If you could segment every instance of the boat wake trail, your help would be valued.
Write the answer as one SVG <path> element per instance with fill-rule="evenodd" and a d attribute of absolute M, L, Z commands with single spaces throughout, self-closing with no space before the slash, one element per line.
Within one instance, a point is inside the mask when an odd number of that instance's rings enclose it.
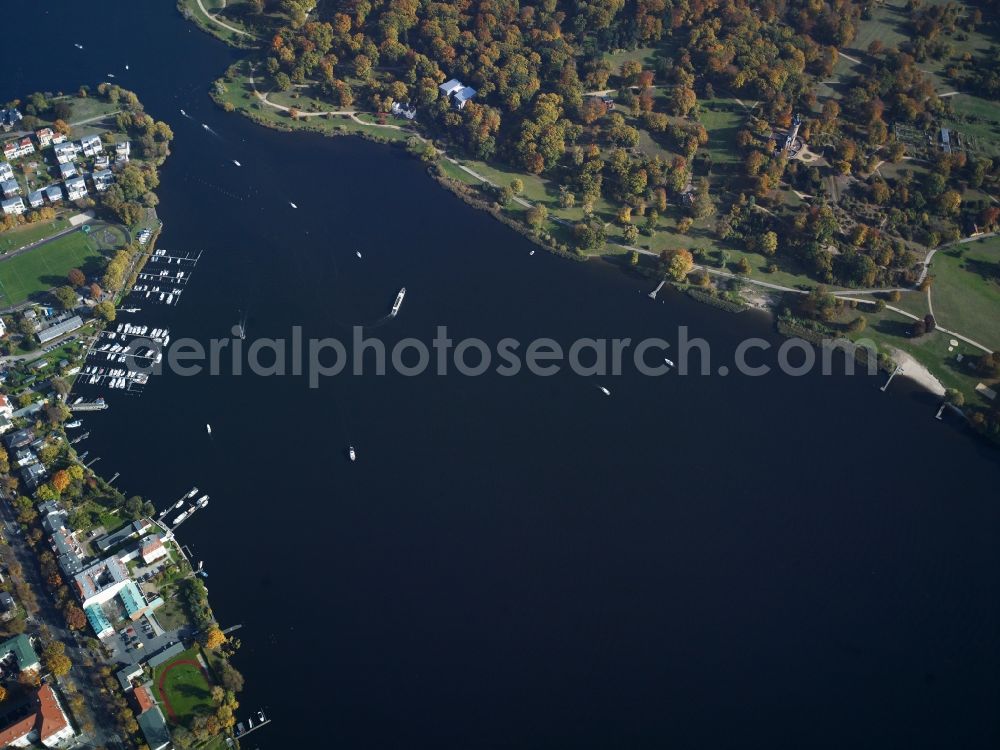
<path fill-rule="evenodd" d="M 201 123 L 202 127 L 208 132 L 220 139 L 223 137 L 220 135 L 209 126 L 205 123 Z"/>

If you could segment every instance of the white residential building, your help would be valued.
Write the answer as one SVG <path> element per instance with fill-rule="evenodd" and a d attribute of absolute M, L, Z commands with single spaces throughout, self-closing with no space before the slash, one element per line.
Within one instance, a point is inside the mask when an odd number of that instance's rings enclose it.
<path fill-rule="evenodd" d="M 0 162 L 0 181 L 14 180 L 14 174 L 13 169 L 9 163 L 5 161 Z"/>
<path fill-rule="evenodd" d="M 99 192 L 105 192 L 113 183 L 113 175 L 111 171 L 106 169 L 100 171 L 96 171 L 92 174 L 92 178 L 95 189 Z"/>
<path fill-rule="evenodd" d="M 85 181 L 82 177 L 75 177 L 65 181 L 66 192 L 70 201 L 78 200 L 87 196 L 88 192 Z"/>
<path fill-rule="evenodd" d="M 122 163 L 124 162 L 128 162 L 130 157 L 130 141 L 125 141 L 117 144 L 115 149 L 116 157 L 116 162 Z"/>
<path fill-rule="evenodd" d="M 46 127 L 36 131 L 36 136 L 39 142 L 40 147 L 44 148 L 52 145 L 54 133 L 51 128 Z"/>
<path fill-rule="evenodd" d="M 71 162 L 75 159 L 79 152 L 79 148 L 75 142 L 68 141 L 57 143 L 53 140 L 55 144 L 54 151 L 58 163 L 63 164 Z"/>
<path fill-rule="evenodd" d="M 94 135 L 81 140 L 81 147 L 84 155 L 88 157 L 93 157 L 103 152 L 103 145 L 99 136 Z"/>
<path fill-rule="evenodd" d="M 21 215 L 27 210 L 21 197 L 11 198 L 12 199 L 3 200 L 0 204 L 5 215 Z"/>

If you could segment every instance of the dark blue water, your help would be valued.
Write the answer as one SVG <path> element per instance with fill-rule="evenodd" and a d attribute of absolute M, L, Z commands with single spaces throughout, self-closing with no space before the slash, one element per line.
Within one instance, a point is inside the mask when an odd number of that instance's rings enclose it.
<path fill-rule="evenodd" d="M 90 455 L 127 490 L 165 504 L 195 484 L 212 495 L 211 505 L 182 528 L 181 537 L 207 565 L 212 602 L 223 625 L 243 623 L 237 666 L 247 675 L 244 708 L 264 707 L 275 720 L 244 747 L 463 748 L 995 747 L 1000 739 L 997 456 L 960 430 L 932 420 L 936 405 L 902 379 L 880 394 L 881 377 L 645 377 L 606 378 L 612 399 L 576 377 L 339 377 L 311 391 L 302 377 L 160 377 L 139 398 L 111 397 L 111 410 L 88 418 Z M 601 263 L 575 264 L 530 251 L 527 242 L 438 189 L 415 160 L 365 141 L 274 133 L 216 109 L 205 92 L 234 54 L 184 23 L 169 2 L 19 5 L 24 27 L 40 33 L 5 35 L 2 98 L 99 82 L 109 70 L 177 133 L 160 189 L 164 249 L 205 252 L 179 307 L 141 315 L 177 336 L 223 337 L 247 308 L 249 337 L 285 336 L 295 324 L 308 336 L 350 337 L 349 325 L 382 317 L 400 285 L 409 289 L 400 317 L 376 330 L 389 344 L 412 335 L 428 340 L 444 324 L 454 338 L 615 337 L 675 336 L 679 324 L 709 341 L 720 365 L 746 335 L 776 338 L 764 316 L 732 316 L 669 294 L 664 305 L 645 298 L 649 286 Z M 343 455 L 348 442 L 358 446 L 359 462 L 351 467 Z"/>

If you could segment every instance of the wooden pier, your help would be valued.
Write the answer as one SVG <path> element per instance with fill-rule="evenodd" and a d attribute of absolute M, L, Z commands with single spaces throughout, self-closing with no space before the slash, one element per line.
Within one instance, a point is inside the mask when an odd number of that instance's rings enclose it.
<path fill-rule="evenodd" d="M 648 294 L 649 298 L 655 300 L 658 293 L 666 283 L 666 280 L 661 280 L 655 289 Z"/>

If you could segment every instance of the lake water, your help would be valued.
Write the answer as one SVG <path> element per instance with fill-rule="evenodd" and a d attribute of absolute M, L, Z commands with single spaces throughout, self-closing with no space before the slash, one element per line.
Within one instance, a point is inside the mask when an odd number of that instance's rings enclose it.
<path fill-rule="evenodd" d="M 245 748 L 462 748 L 995 747 L 1000 738 L 997 455 L 959 429 L 933 420 L 936 404 L 902 378 L 881 394 L 882 377 L 645 377 L 631 372 L 604 380 L 612 399 L 579 377 L 337 377 L 310 391 L 303 377 L 161 376 L 138 398 L 110 394 L 111 410 L 87 418 L 90 457 L 129 494 L 142 494 L 163 507 L 196 483 L 213 498 L 179 533 L 208 571 L 212 603 L 223 626 L 243 623 L 237 667 L 247 676 L 244 709 L 265 708 L 275 723 L 244 741 Z M 159 189 L 164 249 L 205 252 L 179 307 L 140 313 L 137 320 L 180 336 L 223 337 L 247 309 L 249 338 L 286 335 L 295 324 L 308 336 L 350 337 L 349 325 L 382 317 L 400 286 L 408 289 L 401 316 L 376 330 L 389 344 L 412 335 L 429 341 L 440 324 L 456 339 L 550 336 L 567 345 L 578 337 L 675 337 L 680 324 L 711 343 L 720 363 L 749 335 L 780 342 L 763 314 L 729 315 L 670 293 L 651 303 L 648 285 L 604 263 L 577 264 L 551 257 L 434 185 L 420 164 L 395 150 L 361 141 L 275 133 L 215 108 L 205 92 L 236 54 L 183 22 L 169 0 L 140 3 L 26 3 L 17 7 L 23 32 L 4 35 L 2 98 L 98 82 L 110 71 L 177 134 Z M 360 451 L 354 466 L 343 455 L 350 442 Z"/>

